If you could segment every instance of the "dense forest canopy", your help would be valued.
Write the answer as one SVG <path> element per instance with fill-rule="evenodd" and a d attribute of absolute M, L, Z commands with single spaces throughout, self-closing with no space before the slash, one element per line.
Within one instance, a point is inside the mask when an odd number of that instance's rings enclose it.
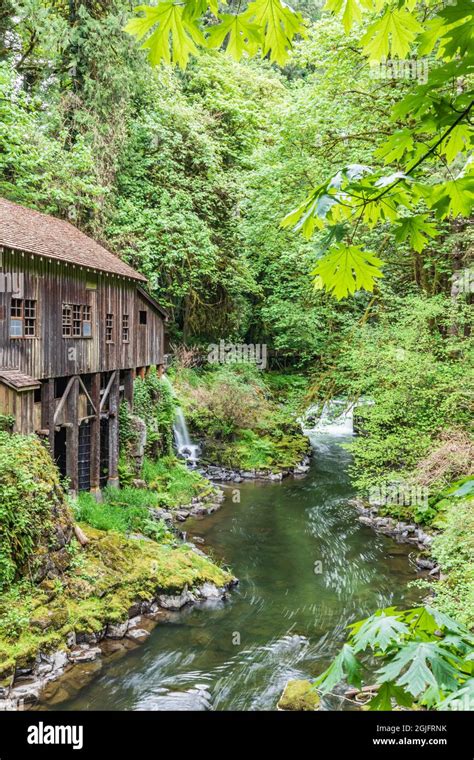
<path fill-rule="evenodd" d="M 170 309 L 177 336 L 190 341 L 232 336 L 266 342 L 281 355 L 302 363 L 326 355 L 364 312 L 371 298 L 361 291 L 336 309 L 333 299 L 312 286 L 310 271 L 320 287 L 322 262 L 330 263 L 341 244 L 382 253 L 384 280 L 376 279 L 376 300 L 386 293 L 449 294 L 453 271 L 466 267 L 471 229 L 464 216 L 468 194 L 457 209 L 441 200 L 441 187 L 462 171 L 468 146 L 467 124 L 438 149 L 438 162 L 423 169 L 425 177 L 414 184 L 436 186 L 437 199 L 432 204 L 409 184 L 398 186 L 402 164 L 421 154 L 439 125 L 418 101 L 432 84 L 372 71 L 360 41 L 365 22 L 348 33 L 347 5 L 343 24 L 326 13 L 312 3 L 301 4 L 306 30 L 276 64 L 234 51 L 240 62 L 215 50 L 197 49 L 184 70 L 149 66 L 143 53 L 123 28 L 135 16 L 130 3 L 118 0 L 108 2 L 33 0 L 7 3 L 1 16 L 1 121 L 6 127 L 0 137 L 1 193 L 8 198 L 67 218 L 111 247 L 147 275 L 153 293 Z M 367 200 L 383 177 L 395 177 L 393 206 L 407 205 L 401 219 L 389 215 L 386 203 L 376 203 L 375 224 L 336 200 L 338 192 L 351 193 L 349 185 L 363 182 Z M 467 81 L 452 70 L 438 97 L 424 98 L 446 123 L 460 113 L 468 91 Z M 292 215 L 290 228 L 283 230 L 279 224 L 291 208 L 298 207 L 311 188 L 315 188 L 303 228 L 316 235 L 307 241 L 290 229 L 301 212 Z M 373 167 L 361 176 L 342 174 L 343 184 L 330 182 L 344 166 Z M 449 65 L 429 54 L 430 77 Z M 363 213 L 371 217 L 373 202 L 366 202 Z M 446 52 L 460 64 L 452 43 Z M 439 18 L 433 5 L 431 26 Z M 445 22 L 458 18 L 453 8 Z M 394 105 L 399 114 L 394 124 Z"/>

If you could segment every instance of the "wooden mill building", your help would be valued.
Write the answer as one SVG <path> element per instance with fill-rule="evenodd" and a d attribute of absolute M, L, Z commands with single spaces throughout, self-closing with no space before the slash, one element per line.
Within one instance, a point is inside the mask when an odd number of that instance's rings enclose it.
<path fill-rule="evenodd" d="M 15 417 L 14 430 L 25 434 L 36 433 L 46 439 L 62 474 L 69 478 L 71 490 L 96 490 L 107 484 L 118 485 L 119 405 L 122 398 L 133 401 L 133 383 L 136 373 L 144 374 L 151 365 L 163 365 L 165 311 L 144 291 L 145 277 L 69 223 L 7 201 L 0 198 L 0 413 Z"/>

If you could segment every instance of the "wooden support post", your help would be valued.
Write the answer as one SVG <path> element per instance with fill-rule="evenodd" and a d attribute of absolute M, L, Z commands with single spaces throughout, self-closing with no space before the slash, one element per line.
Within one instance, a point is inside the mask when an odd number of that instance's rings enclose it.
<path fill-rule="evenodd" d="M 140 367 L 138 370 L 138 374 L 141 379 L 144 380 L 145 378 L 145 367 Z"/>
<path fill-rule="evenodd" d="M 75 494 L 78 490 L 78 443 L 79 435 L 78 412 L 79 381 L 76 376 L 71 384 L 67 399 L 67 408 L 66 445 L 66 474 L 69 479 L 71 492 Z"/>
<path fill-rule="evenodd" d="M 114 487 L 119 487 L 118 469 L 119 449 L 119 422 L 118 418 L 120 387 L 120 374 L 117 370 L 114 375 L 109 394 L 109 471 L 107 485 Z"/>
<path fill-rule="evenodd" d="M 90 485 L 91 491 L 95 496 L 100 496 L 100 400 L 101 378 L 100 373 L 94 373 L 91 378 L 91 398 L 95 411 L 95 416 L 90 420 L 91 432 L 91 446 Z"/>
<path fill-rule="evenodd" d="M 131 410 L 133 407 L 133 388 L 135 373 L 136 372 L 132 369 L 124 371 L 124 397 L 129 404 Z"/>
<path fill-rule="evenodd" d="M 160 379 L 163 377 L 164 371 L 164 364 L 156 364 L 157 374 Z"/>
<path fill-rule="evenodd" d="M 55 385 L 54 379 L 48 379 L 42 384 L 41 393 L 41 424 L 43 429 L 48 430 L 48 440 L 50 452 L 54 461 L 55 453 L 55 427 L 54 423 L 55 403 L 54 393 Z"/>

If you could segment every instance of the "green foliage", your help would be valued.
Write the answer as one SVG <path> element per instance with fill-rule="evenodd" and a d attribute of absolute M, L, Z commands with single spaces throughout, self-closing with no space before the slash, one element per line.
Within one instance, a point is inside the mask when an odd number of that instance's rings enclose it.
<path fill-rule="evenodd" d="M 130 20 L 124 29 L 139 40 L 152 31 L 141 47 L 149 50 L 149 60 L 153 65 L 162 62 L 177 64 L 184 68 L 187 64 L 190 55 L 197 53 L 197 45 L 213 47 L 220 47 L 226 41 L 226 51 L 238 59 L 246 52 L 253 56 L 260 47 L 262 57 L 268 56 L 271 61 L 284 65 L 296 34 L 304 34 L 304 25 L 301 15 L 279 0 L 252 0 L 241 14 L 219 13 L 217 0 L 186 0 L 181 5 L 169 0 L 160 0 L 157 6 L 138 6 L 137 11 L 143 12 L 143 16 Z M 220 22 L 205 29 L 209 34 L 206 39 L 198 24 L 198 18 L 210 11 Z"/>
<path fill-rule="evenodd" d="M 397 480 L 409 475 L 444 430 L 468 428 L 470 416 L 470 396 L 473 384 L 472 351 L 469 339 L 463 337 L 463 327 L 469 320 L 467 311 L 460 306 L 453 308 L 451 301 L 440 296 L 431 299 L 414 296 L 399 298 L 392 295 L 383 308 L 374 309 L 371 318 L 353 332 L 351 341 L 340 354 L 331 375 L 322 378 L 317 393 L 346 394 L 352 399 L 366 398 L 372 401 L 355 409 L 356 426 L 362 433 L 350 446 L 354 456 L 354 471 L 357 487 L 364 489 L 387 479 Z M 450 335 L 450 328 L 455 323 L 459 328 L 459 333 Z"/>
<path fill-rule="evenodd" d="M 299 228 L 310 238 L 315 229 L 327 227 L 331 236 L 344 225 L 346 229 L 338 244 L 322 255 L 313 273 L 317 284 L 341 299 L 357 289 L 373 290 L 375 277 L 381 277 L 381 260 L 352 242 L 359 225 L 369 227 L 398 223 L 413 228 L 410 235 L 399 228 L 398 233 L 409 238 L 419 253 L 426 246 L 427 238 L 423 231 L 434 237 L 438 232 L 434 224 L 424 221 L 419 208 L 427 207 L 438 220 L 469 214 L 474 197 L 472 166 L 469 156 L 472 134 L 468 117 L 474 101 L 468 86 L 455 93 L 451 85 L 462 77 L 466 77 L 472 66 L 472 6 L 464 0 L 446 8 L 429 1 L 427 9 L 410 2 L 379 2 L 375 0 L 327 0 L 326 9 L 336 14 L 341 12 L 346 35 L 356 25 L 363 54 L 371 64 L 398 58 L 402 60 L 418 49 L 430 58 L 431 69 L 426 81 L 411 87 L 405 97 L 392 108 L 392 119 L 397 128 L 378 152 L 388 165 L 397 159 L 397 165 L 389 172 L 379 164 L 368 166 L 359 163 L 346 166 L 312 190 L 306 201 L 285 218 L 284 225 Z M 196 43 L 203 47 L 226 44 L 227 52 L 239 59 L 245 54 L 254 55 L 258 49 L 280 64 L 285 62 L 294 37 L 305 32 L 301 16 L 278 0 L 256 0 L 240 13 L 220 15 L 217 3 L 186 1 L 183 8 L 163 0 L 156 8 L 140 6 L 146 18 L 133 19 L 125 29 L 140 38 L 154 27 L 154 32 L 144 46 L 150 48 L 151 63 L 174 60 L 184 67 L 190 54 L 196 54 Z M 199 26 L 199 18 L 206 19 L 207 11 L 220 19 L 220 25 L 211 26 L 206 40 L 207 23 Z M 434 163 L 440 174 L 435 180 L 427 175 L 426 166 Z M 415 113 L 418 118 L 414 128 L 409 120 Z M 171 37 L 169 21 L 171 13 L 174 25 Z M 360 25 L 364 22 L 365 33 L 360 37 Z M 450 165 L 457 171 L 454 177 Z"/>
<path fill-rule="evenodd" d="M 45 448 L 37 438 L 0 432 L 0 589 L 11 583 L 21 574 L 34 575 L 39 558 L 50 549 L 58 549 L 56 535 L 56 531 L 62 527 L 66 534 L 70 531 L 71 519 L 60 484 L 58 472 Z"/>
<path fill-rule="evenodd" d="M 472 628 L 474 624 L 474 500 L 453 499 L 446 508 L 442 533 L 436 536 L 431 549 L 432 555 L 443 570 L 443 577 L 434 587 L 436 606 L 442 611 L 458 620 L 465 625 Z"/>
<path fill-rule="evenodd" d="M 322 256 L 313 274 L 321 285 L 338 297 L 343 297 L 358 288 L 374 290 L 374 276 L 382 276 L 376 267 L 370 277 L 359 248 L 359 257 L 352 256 L 354 236 L 358 228 L 395 225 L 395 239 L 409 242 L 415 251 L 421 252 L 426 248 L 429 238 L 440 233 L 434 221 L 470 215 L 474 196 L 474 183 L 469 153 L 472 140 L 472 131 L 468 117 L 474 102 L 469 86 L 454 94 L 451 86 L 458 77 L 467 75 L 472 66 L 472 6 L 462 0 L 448 8 L 429 3 L 428 10 L 416 4 L 346 0 L 343 18 L 346 33 L 363 18 L 362 9 L 370 11 L 370 17 L 360 42 L 370 63 L 380 64 L 390 58 L 405 59 L 418 48 L 419 54 L 430 55 L 427 81 L 413 85 L 401 100 L 392 107 L 392 134 L 376 151 L 369 166 L 357 164 L 344 167 L 328 180 L 316 186 L 303 204 L 286 216 L 283 224 L 300 229 L 309 238 L 316 229 L 327 229 L 330 235 L 345 225 L 344 239 Z M 348 275 L 344 269 L 330 266 L 337 253 L 351 256 Z M 344 2 L 329 0 L 326 7 L 337 14 L 341 11 Z M 351 276 L 355 282 L 352 288 L 347 286 Z M 410 121 L 416 113 L 416 127 Z M 426 208 L 431 214 L 419 213 Z M 465 32 L 465 39 L 458 38 Z"/>
<path fill-rule="evenodd" d="M 204 497 L 212 492 L 212 488 L 209 482 L 196 471 L 190 470 L 184 463 L 173 456 L 166 456 L 155 461 L 145 458 L 143 469 L 143 476 L 155 500 L 160 506 L 172 509 L 182 507 L 190 504 L 194 497 Z"/>
<path fill-rule="evenodd" d="M 134 382 L 134 414 L 142 418 L 146 424 L 147 430 L 147 451 L 154 456 L 163 455 L 167 456 L 172 452 L 173 438 L 172 427 L 175 414 L 175 404 L 171 388 L 167 382 L 159 377 L 156 368 L 151 368 L 149 374 L 143 379 L 139 377 Z"/>
<path fill-rule="evenodd" d="M 293 467 L 299 463 L 308 449 L 308 440 L 302 435 L 297 419 L 306 388 L 306 379 L 296 376 L 295 386 L 283 376 L 276 373 L 265 374 L 248 364 L 233 364 L 199 370 L 185 370 L 178 373 L 175 379 L 175 385 L 186 414 L 189 425 L 194 435 L 203 441 L 203 456 L 206 461 L 230 467 L 248 469 L 263 469 L 276 471 Z"/>
<path fill-rule="evenodd" d="M 40 98 L 32 98 L 16 88 L 13 73 L 4 63 L 0 63 L 0 122 L 2 126 L 0 133 L 0 195 L 22 204 L 38 207 L 42 210 L 62 216 L 69 216 L 73 220 L 86 216 L 98 208 L 98 199 L 103 190 L 99 184 L 91 149 L 81 137 L 68 149 L 63 145 L 68 136 L 65 130 L 57 135 L 58 124 L 54 121 L 55 114 L 45 114 Z"/>
<path fill-rule="evenodd" d="M 11 433 L 13 430 L 15 419 L 14 417 L 10 415 L 0 414 L 0 432 L 7 432 Z"/>
<path fill-rule="evenodd" d="M 158 506 L 160 502 L 156 494 L 144 490 L 128 487 L 119 489 L 113 488 L 106 488 L 103 492 L 103 501 L 97 501 L 92 494 L 85 492 L 80 493 L 74 506 L 76 519 L 87 524 L 96 529 L 104 531 L 113 531 L 125 534 L 132 533 L 140 533 L 158 541 L 170 541 L 172 537 L 163 521 L 155 521 L 151 518 L 149 509 Z"/>
<path fill-rule="evenodd" d="M 371 710 L 391 710 L 395 706 L 410 707 L 415 703 L 431 709 L 442 708 L 462 697 L 473 681 L 474 637 L 468 630 L 437 609 L 430 607 L 422 607 L 401 611 L 393 607 L 378 611 L 367 619 L 351 625 L 348 640 L 329 668 L 316 679 L 314 686 L 326 694 L 344 680 L 360 689 L 366 675 L 378 685 L 379 689 L 368 705 Z M 371 671 L 371 661 L 375 655 L 378 665 L 375 675 Z"/>

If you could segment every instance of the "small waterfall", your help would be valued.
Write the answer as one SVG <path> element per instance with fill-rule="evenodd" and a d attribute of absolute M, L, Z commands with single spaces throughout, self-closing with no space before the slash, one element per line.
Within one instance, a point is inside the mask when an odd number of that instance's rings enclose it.
<path fill-rule="evenodd" d="M 346 436 L 351 436 L 354 434 L 353 425 L 353 416 L 354 404 L 347 406 L 347 402 L 337 399 L 324 404 L 323 408 L 317 405 L 313 406 L 308 409 L 302 422 L 303 431 L 307 434 L 317 435 Z"/>
<path fill-rule="evenodd" d="M 323 405 L 322 410 L 320 406 L 314 405 L 308 409 L 302 421 L 303 430 L 306 434 L 319 435 L 327 435 L 341 437 L 354 435 L 354 421 L 353 419 L 355 407 L 363 405 L 369 405 L 374 402 L 370 400 L 361 398 L 358 401 L 348 404 L 347 400 L 341 399 L 334 399 Z"/>
<path fill-rule="evenodd" d="M 175 446 L 178 454 L 193 466 L 198 462 L 200 453 L 200 448 L 198 444 L 193 443 L 190 437 L 187 425 L 182 408 L 177 404 L 175 408 L 175 418 L 173 424 L 173 430 Z M 165 374 L 161 379 L 167 383 L 175 400 L 176 396 L 173 386 L 168 377 Z"/>
<path fill-rule="evenodd" d="M 173 425 L 173 429 L 176 448 L 179 455 L 186 459 L 191 464 L 196 464 L 199 458 L 199 445 L 192 443 L 187 426 L 183 411 L 181 407 L 177 406 L 175 412 L 175 420 Z"/>

